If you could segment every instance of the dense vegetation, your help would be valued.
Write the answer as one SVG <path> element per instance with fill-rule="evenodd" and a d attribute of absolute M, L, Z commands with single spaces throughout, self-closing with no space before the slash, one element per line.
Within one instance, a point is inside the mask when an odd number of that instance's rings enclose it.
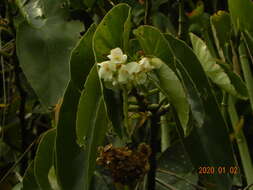
<path fill-rule="evenodd" d="M 253 77 L 252 73 L 253 55 L 253 4 L 251 0 L 207 0 L 203 1 L 189 0 L 120 0 L 0 0 L 0 61 L 1 65 L 0 102 L 0 189 L 49 190 L 173 190 L 216 190 L 253 189 L 253 116 Z"/>

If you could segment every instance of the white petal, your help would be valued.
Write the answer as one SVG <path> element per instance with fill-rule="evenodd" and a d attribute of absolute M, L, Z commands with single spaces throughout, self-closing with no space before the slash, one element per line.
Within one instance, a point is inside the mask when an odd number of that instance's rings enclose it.
<path fill-rule="evenodd" d="M 98 63 L 99 67 L 99 72 L 98 70 L 99 77 L 105 80 L 106 81 L 111 81 L 113 78 L 113 74 L 115 70 L 116 72 L 116 67 L 115 63 L 114 63 L 110 61 L 104 61 L 106 62 Z"/>
<path fill-rule="evenodd" d="M 126 64 L 126 69 L 130 75 L 136 73 L 140 72 L 141 68 L 140 64 L 139 64 L 136 62 L 130 62 Z"/>
<path fill-rule="evenodd" d="M 128 80 L 130 76 L 126 68 L 126 65 L 122 65 L 120 69 L 119 68 L 118 77 L 118 81 L 119 83 L 123 83 L 123 84 L 128 82 Z"/>
<path fill-rule="evenodd" d="M 153 68 L 154 70 L 154 66 L 151 65 L 149 59 L 145 57 L 141 59 L 139 63 L 141 67 L 141 70 L 145 72 L 148 71 L 152 70 Z"/>
<path fill-rule="evenodd" d="M 124 63 L 127 59 L 127 55 L 123 54 L 122 50 L 119 48 L 114 48 L 116 49 L 112 49 L 110 52 L 110 55 L 106 56 L 113 62 L 118 63 Z"/>

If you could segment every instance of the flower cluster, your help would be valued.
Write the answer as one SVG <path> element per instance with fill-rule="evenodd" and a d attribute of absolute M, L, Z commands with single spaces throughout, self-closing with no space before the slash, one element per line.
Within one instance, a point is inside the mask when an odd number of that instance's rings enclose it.
<path fill-rule="evenodd" d="M 106 82 L 111 82 L 113 86 L 120 84 L 127 84 L 130 82 L 134 84 L 144 84 L 147 78 L 146 73 L 154 69 L 160 68 L 163 62 L 158 58 L 151 58 L 143 57 L 140 61 L 136 62 L 137 61 L 127 62 L 127 55 L 123 53 L 121 49 L 119 48 L 115 48 L 110 51 L 110 55 L 106 56 L 110 59 L 109 60 L 99 63 L 98 62 L 99 68 L 98 73 L 100 78 L 101 78 Z"/>

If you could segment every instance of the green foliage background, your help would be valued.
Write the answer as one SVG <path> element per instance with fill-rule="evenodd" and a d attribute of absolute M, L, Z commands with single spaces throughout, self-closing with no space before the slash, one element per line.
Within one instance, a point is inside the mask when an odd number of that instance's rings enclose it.
<path fill-rule="evenodd" d="M 253 50 L 253 4 L 251 0 L 207 0 L 203 1 L 141 0 L 77 0 L 73 1 L 63 0 L 2 0 L 0 4 L 0 60 L 1 64 L 0 105 L 0 189 L 49 190 L 105 190 L 118 189 L 154 190 L 177 189 L 181 190 L 208 189 L 212 190 L 253 189 L 253 140 L 252 116 L 253 106 L 253 80 L 252 76 Z M 148 74 L 148 85 L 134 88 L 129 92 L 107 88 L 98 75 L 96 63 L 107 60 L 106 56 L 115 47 L 120 47 L 133 61 L 142 55 L 159 57 L 164 63 L 162 67 Z M 116 147 L 123 146 L 136 147 L 143 142 L 149 144 L 152 150 L 149 173 L 136 186 L 116 184 L 104 169 L 96 165 L 97 151 L 98 147 L 111 143 Z M 214 168 L 214 174 L 200 173 L 201 168 Z M 124 128 L 127 122 L 133 124 L 129 130 Z M 133 112 L 133 118 L 128 117 Z"/>

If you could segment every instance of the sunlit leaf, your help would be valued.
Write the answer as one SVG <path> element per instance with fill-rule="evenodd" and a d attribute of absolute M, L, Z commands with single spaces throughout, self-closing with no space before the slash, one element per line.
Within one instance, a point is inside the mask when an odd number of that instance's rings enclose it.
<path fill-rule="evenodd" d="M 219 64 L 217 64 L 215 59 L 211 54 L 205 42 L 195 35 L 191 33 L 190 36 L 194 51 L 198 58 L 204 70 L 209 78 L 216 84 L 224 90 L 229 93 L 239 98 L 243 99 L 247 99 L 247 90 L 245 85 L 242 81 L 237 75 L 232 73 L 228 74 L 225 71 Z M 237 83 L 236 84 L 235 86 L 233 82 Z M 229 77 L 231 76 L 232 78 Z"/>
<path fill-rule="evenodd" d="M 177 111 L 182 125 L 185 133 L 186 135 L 188 118 L 189 111 L 189 107 L 183 87 L 180 81 L 175 73 L 166 65 L 162 65 L 162 67 L 155 71 L 157 78 L 152 77 L 152 80 L 155 84 L 163 93 L 175 107 Z"/>

